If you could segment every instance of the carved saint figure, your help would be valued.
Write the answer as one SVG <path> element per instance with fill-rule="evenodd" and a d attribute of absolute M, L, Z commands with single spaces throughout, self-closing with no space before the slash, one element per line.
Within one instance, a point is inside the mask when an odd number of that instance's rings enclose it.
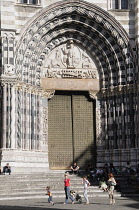
<path fill-rule="evenodd" d="M 70 40 L 67 44 L 65 49 L 62 49 L 64 55 L 63 59 L 64 63 L 68 64 L 67 65 L 67 68 L 75 68 L 75 64 L 74 66 L 75 62 L 75 54 L 73 40 Z"/>

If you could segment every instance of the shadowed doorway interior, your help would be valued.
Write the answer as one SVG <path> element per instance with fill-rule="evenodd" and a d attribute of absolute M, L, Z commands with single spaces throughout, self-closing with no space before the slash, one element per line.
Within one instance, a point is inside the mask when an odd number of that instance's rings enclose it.
<path fill-rule="evenodd" d="M 48 149 L 49 165 L 50 169 L 68 169 L 74 160 L 81 168 L 85 168 L 86 164 L 91 161 L 93 166 L 95 166 L 95 124 L 95 101 L 90 100 L 88 92 L 80 91 L 56 91 L 56 92 L 53 98 L 49 100 L 48 105 Z"/>

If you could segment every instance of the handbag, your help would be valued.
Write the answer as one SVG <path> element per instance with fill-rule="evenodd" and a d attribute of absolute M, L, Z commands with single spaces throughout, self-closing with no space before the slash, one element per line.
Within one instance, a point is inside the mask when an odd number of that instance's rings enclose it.
<path fill-rule="evenodd" d="M 116 186 L 116 183 L 112 182 L 109 184 L 112 186 Z"/>

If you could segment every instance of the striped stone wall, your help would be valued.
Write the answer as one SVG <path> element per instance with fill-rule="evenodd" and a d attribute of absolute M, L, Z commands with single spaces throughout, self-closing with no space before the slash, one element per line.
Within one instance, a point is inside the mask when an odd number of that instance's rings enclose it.
<path fill-rule="evenodd" d="M 105 162 L 115 161 L 116 165 L 120 163 L 124 165 L 127 155 L 129 160 L 133 160 L 135 165 L 139 159 L 138 149 L 139 145 L 138 134 L 138 122 L 137 104 L 138 96 L 137 90 L 139 55 L 138 51 L 139 49 L 139 1 L 135 0 L 135 7 L 131 10 L 112 10 L 109 6 L 109 1 L 105 0 L 87 0 L 100 8 L 94 7 L 89 14 L 86 8 L 80 8 L 77 15 L 75 11 L 78 5 L 72 5 L 68 8 L 61 8 L 57 9 L 56 6 L 59 1 L 42 0 L 40 5 L 29 5 L 21 4 L 15 0 L 3 0 L 1 4 L 1 47 L 2 51 L 1 58 L 2 65 L 1 74 L 5 74 L 1 77 L 2 85 L 0 92 L 0 109 L 2 106 L 2 111 L 0 115 L 3 119 L 2 131 L 3 133 L 3 149 L 12 149 L 32 151 L 43 151 L 48 152 L 47 143 L 48 138 L 47 133 L 47 98 L 54 93 L 43 92 L 39 87 L 39 80 L 41 76 L 44 60 L 47 59 L 47 54 L 60 45 L 72 38 L 80 45 L 92 53 L 92 57 L 98 58 L 101 86 L 101 92 L 98 99 L 100 103 L 101 125 L 101 150 L 98 146 L 98 166 Z M 16 86 L 14 90 L 14 85 L 17 80 L 21 80 Z M 74 17 L 70 17 L 70 12 L 75 12 Z M 58 28 L 57 20 L 55 21 L 56 16 L 61 26 Z M 17 41 L 21 40 L 16 49 L 15 48 Z M 64 27 L 66 21 L 70 27 Z M 132 53 L 132 48 L 136 59 L 136 62 Z M 118 22 L 108 15 L 111 14 Z M 33 161 L 36 160 L 31 158 L 27 160 Z M 53 12 L 48 12 L 47 8 Z M 46 161 L 48 168 L 48 158 Z M 122 26 L 127 33 L 123 31 Z M 16 69 L 13 68 L 16 63 Z M 5 162 L 8 153 L 5 156 Z M 131 152 L 129 148 L 133 148 Z M 14 160 L 18 160 L 18 156 Z M 17 73 L 15 76 L 15 69 Z M 133 156 L 134 151 L 136 155 Z M 46 153 L 40 161 L 44 158 Z M 41 16 L 37 15 L 41 13 Z M 15 128 L 16 134 L 14 132 Z"/>
<path fill-rule="evenodd" d="M 136 57 L 136 70 L 138 73 L 139 69 L 139 1 L 137 0 L 135 0 L 135 41 Z M 139 105 L 139 85 L 138 83 L 137 95 L 137 99 L 138 107 L 137 105 L 138 110 L 137 123 L 136 128 L 136 132 L 139 139 L 139 119 L 138 121 L 139 117 L 139 107 L 138 109 Z M 139 74 L 138 76 L 138 82 L 139 80 Z"/>

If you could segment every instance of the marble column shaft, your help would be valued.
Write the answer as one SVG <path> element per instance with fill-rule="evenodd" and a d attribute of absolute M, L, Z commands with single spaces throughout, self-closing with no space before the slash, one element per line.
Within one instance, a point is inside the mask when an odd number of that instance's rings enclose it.
<path fill-rule="evenodd" d="M 4 84 L 3 87 L 3 133 L 2 131 L 3 139 L 2 137 L 3 141 L 3 148 L 6 148 L 6 126 L 7 128 L 6 123 L 7 119 L 6 121 L 7 115 L 7 84 Z"/>

